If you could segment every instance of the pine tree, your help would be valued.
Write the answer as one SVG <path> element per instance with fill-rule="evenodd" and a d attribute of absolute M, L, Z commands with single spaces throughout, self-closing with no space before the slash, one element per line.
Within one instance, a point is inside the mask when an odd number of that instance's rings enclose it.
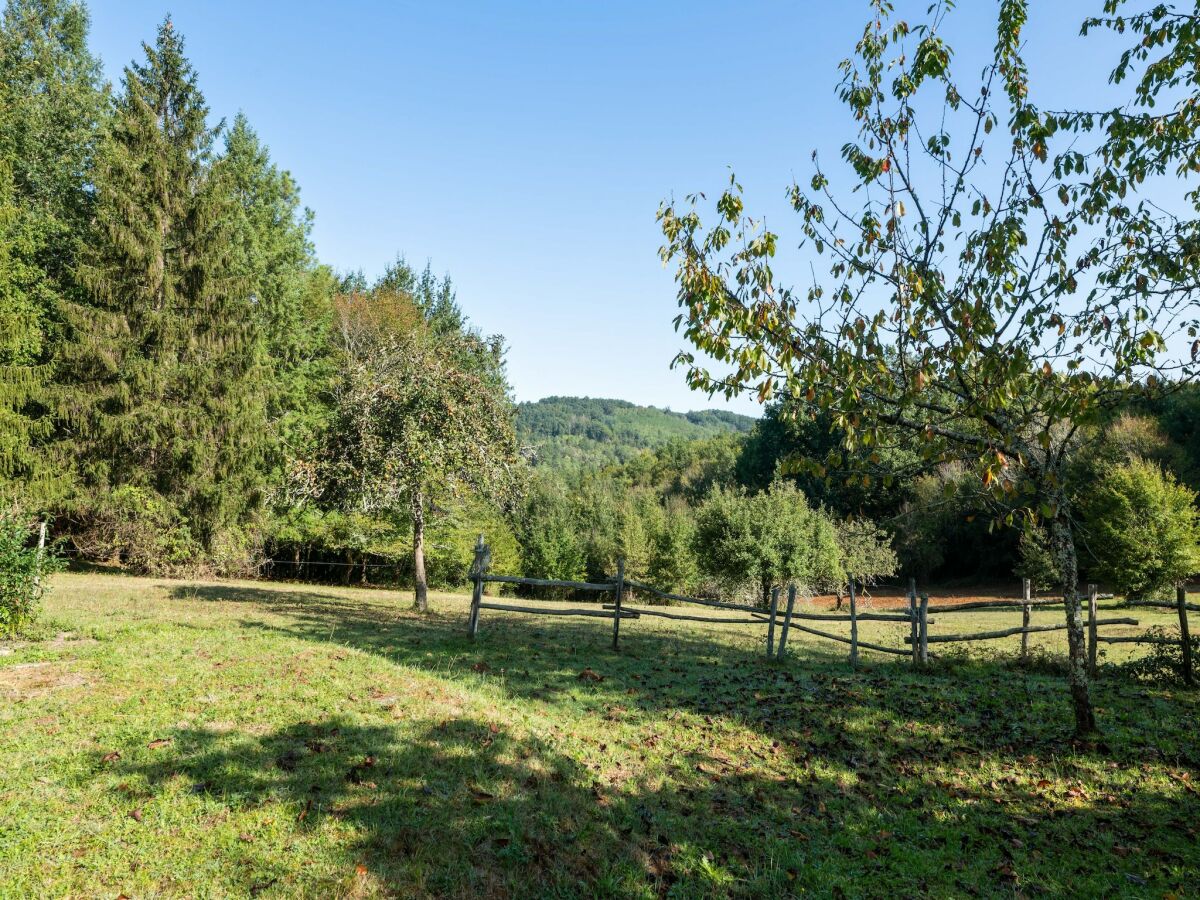
<path fill-rule="evenodd" d="M 63 301 L 79 292 L 73 270 L 90 205 L 89 176 L 98 127 L 106 109 L 97 61 L 87 49 L 88 18 L 82 4 L 57 0 L 9 0 L 0 19 L 0 500 L 41 508 L 52 504 L 67 488 L 71 466 L 49 460 L 46 444 L 52 424 L 49 414 L 49 364 L 60 341 Z"/>
<path fill-rule="evenodd" d="M 79 511 L 85 519 L 98 513 L 115 488 L 140 490 L 156 507 L 169 509 L 181 534 L 192 538 L 210 558 L 222 553 L 260 503 L 265 422 L 260 345 L 251 298 L 231 259 L 229 229 L 232 199 L 214 167 L 212 149 L 217 133 L 207 125 L 207 108 L 180 38 L 168 18 L 159 29 L 155 46 L 144 45 L 146 61 L 128 66 L 111 127 L 98 155 L 95 174 L 96 210 L 79 274 L 89 293 L 88 302 L 72 306 L 71 321 L 78 339 L 63 356 L 64 419 L 81 461 L 85 493 Z"/>

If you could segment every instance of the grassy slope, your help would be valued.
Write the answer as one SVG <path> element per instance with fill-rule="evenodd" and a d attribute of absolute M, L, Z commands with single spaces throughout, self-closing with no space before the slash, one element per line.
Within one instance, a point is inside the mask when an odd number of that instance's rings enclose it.
<path fill-rule="evenodd" d="M 841 647 L 796 635 L 796 655 L 783 664 L 764 662 L 754 638 L 762 631 L 643 620 L 623 624 L 624 652 L 612 655 L 605 622 L 485 614 L 478 644 L 463 638 L 464 597 L 440 595 L 430 616 L 408 613 L 406 598 L 382 592 L 261 584 L 197 584 L 90 575 L 60 576 L 46 614 L 76 637 L 5 648 L 0 664 L 0 896 L 576 896 L 833 895 L 842 896 L 1185 895 L 1200 882 L 1197 697 L 1108 679 L 1097 690 L 1106 735 L 1098 746 L 1073 747 L 1060 680 L 988 662 L 955 663 L 918 677 L 906 664 L 869 657 L 858 673 L 846 667 Z M 1008 615 L 959 617 L 954 625 L 1012 623 Z M 895 640 L 895 626 L 875 624 L 862 636 Z M 588 667 L 604 680 L 579 679 Z"/>

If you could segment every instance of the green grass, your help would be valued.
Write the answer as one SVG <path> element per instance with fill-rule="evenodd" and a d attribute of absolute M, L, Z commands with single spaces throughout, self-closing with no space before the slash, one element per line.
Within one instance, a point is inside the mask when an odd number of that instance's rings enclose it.
<path fill-rule="evenodd" d="M 858 672 L 848 668 L 842 646 L 796 634 L 791 658 L 781 664 L 761 658 L 761 630 L 640 619 L 622 624 L 623 652 L 611 653 L 608 623 L 484 612 L 479 641 L 464 638 L 465 597 L 438 594 L 427 617 L 408 611 L 408 597 L 379 591 L 249 583 L 188 583 L 98 575 L 62 575 L 45 612 L 62 636 L 0 648 L 0 897 L 677 896 L 1187 896 L 1200 884 L 1200 757 L 1197 693 L 1147 687 L 1110 674 L 1095 689 L 1104 733 L 1093 745 L 1074 745 L 1061 678 L 1017 668 L 1000 656 L 944 660 L 925 673 L 868 651 Z M 942 618 L 933 630 L 1015 623 L 1012 612 Z M 862 636 L 897 643 L 902 626 L 873 623 Z M 1143 624 L 1171 619 L 1138 611 Z"/>

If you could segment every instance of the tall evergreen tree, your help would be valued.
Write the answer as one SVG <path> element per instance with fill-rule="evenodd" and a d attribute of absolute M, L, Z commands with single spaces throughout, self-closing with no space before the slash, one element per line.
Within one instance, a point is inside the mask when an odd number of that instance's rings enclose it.
<path fill-rule="evenodd" d="M 78 339 L 64 357 L 64 376 L 70 383 L 63 405 L 64 420 L 83 460 L 83 514 L 95 513 L 114 488 L 128 486 L 143 492 L 172 512 L 181 532 L 191 535 L 204 553 L 216 554 L 260 503 L 265 419 L 262 360 L 252 301 L 229 253 L 231 198 L 211 159 L 216 132 L 207 125 L 207 108 L 179 36 L 168 19 L 160 26 L 154 46 L 144 45 L 146 61 L 128 66 L 112 125 L 98 155 L 95 176 L 96 205 L 94 223 L 79 272 L 90 298 L 72 308 L 71 318 Z"/>
<path fill-rule="evenodd" d="M 268 371 L 267 413 L 276 450 L 273 456 L 275 474 L 286 460 L 304 455 L 310 449 L 322 417 L 321 392 L 326 389 L 333 370 L 329 340 L 336 280 L 329 268 L 318 264 L 311 239 L 313 212 L 301 206 L 299 189 L 289 172 L 279 169 L 243 114 L 238 115 L 226 136 L 224 154 L 218 169 L 232 197 L 230 233 L 233 273 L 246 288 L 254 312 Z"/>
<path fill-rule="evenodd" d="M 0 19 L 0 498 L 43 507 L 63 492 L 71 466 L 49 462 L 44 444 L 50 430 L 48 387 L 49 363 L 61 337 L 62 302 L 78 292 L 73 272 L 83 229 L 90 207 L 89 177 L 95 143 L 106 102 L 97 61 L 87 49 L 88 16 L 81 3 L 58 0 L 9 0 Z"/>
<path fill-rule="evenodd" d="M 15 500 L 29 501 L 29 480 L 45 473 L 39 464 L 35 445 L 46 435 L 49 419 L 36 413 L 45 367 L 36 365 L 43 347 L 40 310 L 35 295 L 29 290 L 31 281 L 36 281 L 36 272 L 29 263 L 34 244 L 27 221 L 23 221 L 14 197 L 11 169 L 6 161 L 0 161 L 0 507 Z"/>

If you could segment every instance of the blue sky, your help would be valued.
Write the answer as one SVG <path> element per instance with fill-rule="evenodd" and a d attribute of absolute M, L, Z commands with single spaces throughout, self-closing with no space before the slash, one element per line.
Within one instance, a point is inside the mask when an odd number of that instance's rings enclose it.
<path fill-rule="evenodd" d="M 316 215 L 315 242 L 323 262 L 376 275 L 397 254 L 453 276 L 462 305 L 481 329 L 506 335 L 510 377 L 521 401 L 553 394 L 609 396 L 681 410 L 728 405 L 688 391 L 681 371 L 667 368 L 681 341 L 671 326 L 677 310 L 671 273 L 659 262 L 655 211 L 663 198 L 720 189 L 732 165 L 746 188 L 749 210 L 765 213 L 774 229 L 794 233 L 783 195 L 793 177 L 808 179 L 812 148 L 831 159 L 854 130 L 835 96 L 837 62 L 851 51 L 867 17 L 866 2 L 702 2 L 610 0 L 603 2 L 259 2 L 255 0 L 125 0 L 91 4 L 94 47 L 113 81 L 170 10 L 216 118 L 245 112 L 282 167 L 292 170 Z M 1080 18 L 1100 2 L 1040 3 L 1029 33 L 1032 68 L 1055 100 L 1093 94 L 1112 44 L 1076 38 Z M 952 27 L 960 64 L 991 43 L 993 2 L 963 0 Z M 743 399 L 731 408 L 755 414 L 758 405 Z"/>

